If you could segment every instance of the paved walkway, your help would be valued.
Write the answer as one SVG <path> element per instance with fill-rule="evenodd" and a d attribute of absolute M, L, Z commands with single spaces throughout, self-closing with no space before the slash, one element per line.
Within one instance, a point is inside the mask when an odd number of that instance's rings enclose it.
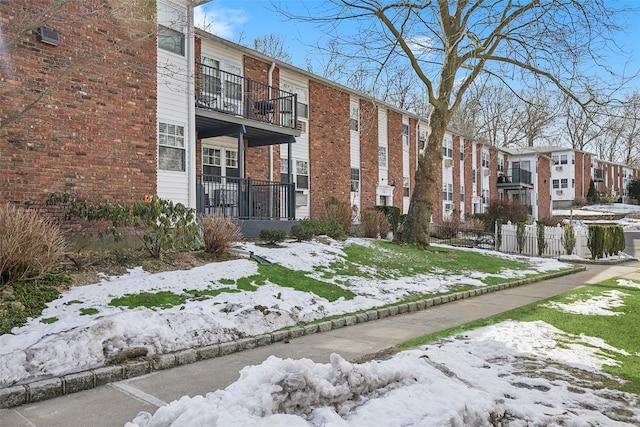
<path fill-rule="evenodd" d="M 319 363 L 328 363 L 330 355 L 335 352 L 350 360 L 390 347 L 412 338 L 487 317 L 571 290 L 584 284 L 592 284 L 611 277 L 620 276 L 640 280 L 640 262 L 635 261 L 616 265 L 588 265 L 586 271 L 444 304 L 421 311 L 404 314 L 293 339 L 289 343 L 282 342 L 153 373 L 44 401 L 0 410 L 0 426 L 47 426 L 82 427 L 120 426 L 134 418 L 139 411 L 153 412 L 160 406 L 186 395 L 193 396 L 224 388 L 238 379 L 238 371 L 245 366 L 259 364 L 271 355 L 286 358 L 309 358 Z"/>

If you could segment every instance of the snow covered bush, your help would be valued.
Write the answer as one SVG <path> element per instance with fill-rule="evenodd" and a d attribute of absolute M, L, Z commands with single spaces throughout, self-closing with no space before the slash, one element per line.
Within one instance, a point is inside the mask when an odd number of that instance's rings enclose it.
<path fill-rule="evenodd" d="M 216 255 L 220 255 L 226 251 L 232 248 L 235 242 L 242 240 L 243 236 L 237 225 L 229 219 L 221 216 L 214 215 L 212 216 L 202 216 L 200 219 L 202 239 L 205 252 Z"/>
<path fill-rule="evenodd" d="M 55 225 L 44 219 L 34 210 L 17 208 L 8 204 L 0 204 L 0 287 L 8 286 L 18 281 L 37 279 L 50 271 L 58 262 L 65 248 L 65 241 L 59 228 Z"/>

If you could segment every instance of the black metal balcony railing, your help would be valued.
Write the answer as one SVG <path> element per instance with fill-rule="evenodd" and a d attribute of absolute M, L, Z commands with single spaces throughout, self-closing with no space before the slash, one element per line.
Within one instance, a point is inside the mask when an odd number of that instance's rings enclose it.
<path fill-rule="evenodd" d="M 288 128 L 295 129 L 297 124 L 297 95 L 266 84 L 212 67 L 204 64 L 198 63 L 201 73 L 196 81 L 196 106 L 200 107 Z"/>
<path fill-rule="evenodd" d="M 197 213 L 214 214 L 239 219 L 295 219 L 295 184 L 259 180 L 248 178 L 241 178 L 210 175 L 199 175 L 197 181 L 198 194 L 197 201 Z"/>
<path fill-rule="evenodd" d="M 522 169 L 512 169 L 511 174 L 506 176 L 502 175 L 498 177 L 498 184 L 522 184 L 533 185 L 532 177 L 532 173 L 530 171 Z"/>

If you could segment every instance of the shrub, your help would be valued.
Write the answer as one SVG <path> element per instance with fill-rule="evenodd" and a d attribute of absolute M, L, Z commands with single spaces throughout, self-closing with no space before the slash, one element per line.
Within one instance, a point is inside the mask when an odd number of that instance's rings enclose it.
<path fill-rule="evenodd" d="M 460 217 L 458 212 L 454 211 L 450 217 L 450 218 L 444 220 L 438 224 L 433 224 L 435 225 L 431 227 L 430 236 L 441 239 L 449 239 L 458 235 L 461 225 Z"/>
<path fill-rule="evenodd" d="M 232 248 L 235 242 L 243 239 L 242 234 L 237 225 L 227 218 L 220 216 L 202 216 L 200 219 L 202 239 L 204 247 L 204 251 L 215 255 L 219 255 Z"/>
<path fill-rule="evenodd" d="M 393 206 L 386 206 L 378 205 L 380 206 L 375 206 L 375 210 L 382 212 L 387 218 L 389 224 L 393 233 L 396 233 L 398 226 L 400 222 L 401 212 L 399 207 Z"/>
<path fill-rule="evenodd" d="M 628 188 L 628 193 L 630 197 L 635 199 L 636 201 L 640 202 L 640 179 L 634 179 L 629 183 Z"/>
<path fill-rule="evenodd" d="M 299 221 L 299 225 L 293 226 L 291 229 L 291 234 L 298 240 L 309 240 L 314 236 L 325 235 L 335 239 L 337 239 L 343 236 L 344 232 L 341 226 L 335 219 L 329 218 L 321 218 L 309 217 L 311 218 L 306 218 Z"/>
<path fill-rule="evenodd" d="M 563 245 L 565 249 L 567 255 L 571 255 L 574 250 L 576 242 L 576 237 L 574 227 L 572 224 L 564 224 L 564 232 L 562 240 Z"/>
<path fill-rule="evenodd" d="M 474 231 L 483 231 L 485 227 L 485 225 L 484 221 L 476 217 L 471 216 L 473 217 L 467 217 L 462 224 L 465 230 Z"/>
<path fill-rule="evenodd" d="M 509 221 L 513 223 L 526 222 L 528 214 L 528 206 L 518 201 L 511 201 L 503 199 L 494 199 L 490 201 L 486 214 L 486 218 L 487 230 L 493 231 L 495 222 L 500 218 L 504 223 Z"/>
<path fill-rule="evenodd" d="M 387 215 L 378 209 L 370 211 L 364 211 L 363 213 L 362 222 L 364 230 L 364 236 L 370 238 L 386 237 L 390 229 L 390 224 Z"/>
<path fill-rule="evenodd" d="M 120 237 L 119 228 L 128 227 L 133 227 L 135 236 L 139 237 L 148 251 L 154 258 L 160 258 L 170 250 L 177 249 L 192 248 L 195 242 L 199 227 L 195 219 L 195 211 L 181 204 L 162 199 L 156 196 L 147 197 L 130 205 L 123 202 L 113 205 L 106 201 L 96 204 L 92 204 L 86 201 L 78 201 L 67 193 L 50 195 L 47 201 L 47 205 L 57 205 L 61 207 L 66 219 L 74 218 L 97 223 L 108 221 L 112 224 L 98 234 L 108 233 Z"/>
<path fill-rule="evenodd" d="M 590 180 L 590 183 L 586 199 L 587 199 L 587 203 L 591 204 L 595 204 L 598 200 L 598 196 L 596 190 L 595 185 L 593 180 Z"/>
<path fill-rule="evenodd" d="M 50 272 L 57 264 L 62 255 L 65 248 L 65 242 L 59 227 L 42 218 L 36 211 L 32 210 L 16 208 L 8 204 L 0 204 L 0 287 L 12 285 L 20 281 L 38 279 Z"/>
<path fill-rule="evenodd" d="M 280 229 L 262 229 L 259 234 L 260 239 L 268 244 L 274 245 L 280 243 L 284 241 L 287 235 L 285 231 Z"/>
<path fill-rule="evenodd" d="M 332 199 L 325 203 L 322 219 L 333 219 L 339 224 L 344 232 L 345 233 L 349 234 L 353 221 L 354 212 L 352 207 L 349 203 L 340 201 L 335 198 L 330 198 Z"/>

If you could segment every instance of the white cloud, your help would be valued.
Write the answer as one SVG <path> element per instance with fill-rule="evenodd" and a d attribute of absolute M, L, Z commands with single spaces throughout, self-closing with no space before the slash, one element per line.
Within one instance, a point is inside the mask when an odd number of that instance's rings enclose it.
<path fill-rule="evenodd" d="M 215 7 L 215 5 L 207 4 L 194 9 L 194 22 L 196 27 L 200 28 L 219 36 L 228 39 L 233 39 L 239 28 L 249 21 L 249 17 L 245 11 L 241 9 L 221 8 Z"/>

